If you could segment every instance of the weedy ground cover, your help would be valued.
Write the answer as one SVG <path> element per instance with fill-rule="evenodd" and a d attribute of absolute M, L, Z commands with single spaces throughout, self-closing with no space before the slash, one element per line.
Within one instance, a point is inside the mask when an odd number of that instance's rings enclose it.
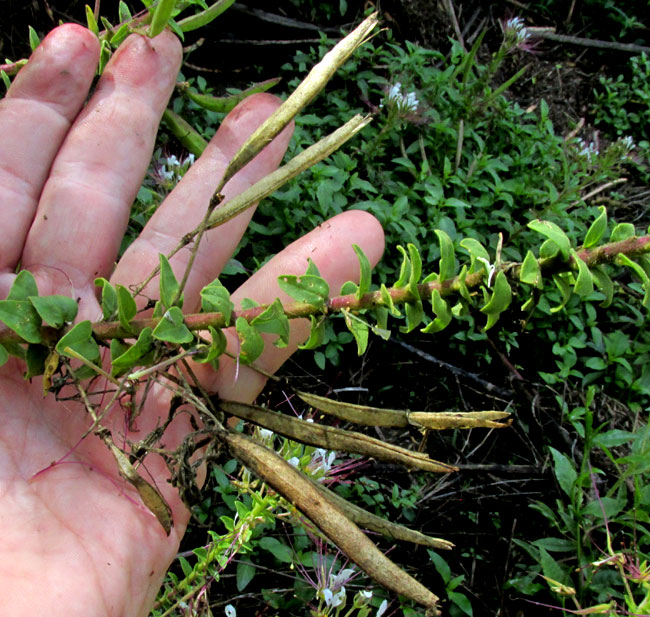
<path fill-rule="evenodd" d="M 422 438 L 416 429 L 394 432 L 401 442 L 413 441 L 466 472 L 457 480 L 402 473 L 256 429 L 255 436 L 296 467 L 372 513 L 454 540 L 459 548 L 450 554 L 441 546 L 413 550 L 420 574 L 426 573 L 450 615 L 494 614 L 497 604 L 506 615 L 518 610 L 613 614 L 648 613 L 648 410 L 650 340 L 646 334 L 649 262 L 619 258 L 607 273 L 594 256 L 598 248 L 644 237 L 637 222 L 644 214 L 604 206 L 592 199 L 630 173 L 644 179 L 647 150 L 647 57 L 633 58 L 627 78 L 603 78 L 593 97 L 593 119 L 604 139 L 558 131 L 543 100 L 523 109 L 508 94 L 526 80 L 526 48 L 534 41 L 522 20 L 505 18 L 497 30 L 498 43 L 487 53 L 480 34 L 464 48 L 456 40 L 443 52 L 396 40 L 388 30 L 370 41 L 343 66 L 327 91 L 297 120 L 291 157 L 359 113 L 373 112 L 375 120 L 351 143 L 263 201 L 249 232 L 221 279 L 228 287 L 258 268 L 277 250 L 329 217 L 352 207 L 372 212 L 383 224 L 390 250 L 374 274 L 374 290 L 398 280 L 411 289 L 420 283 L 418 269 L 436 276 L 423 279 L 432 285 L 461 277 L 457 302 L 427 288 L 427 318 L 414 298 L 393 322 L 394 334 L 436 357 L 438 366 L 413 365 L 413 358 L 381 341 L 387 327 L 380 316 L 363 365 L 352 356 L 369 345 L 356 318 L 367 319 L 365 311 L 326 321 L 320 333 L 320 346 L 303 351 L 297 362 L 305 372 L 325 371 L 323 380 L 311 380 L 324 394 L 338 387 L 341 399 L 396 408 L 443 410 L 495 407 L 515 413 L 515 428 L 497 434 Z M 213 467 L 195 512 L 197 521 L 155 607 L 153 615 L 244 614 L 262 603 L 279 614 L 382 615 L 389 607 L 413 616 L 419 609 L 376 588 L 335 551 L 327 547 L 293 507 L 231 459 Z M 132 235 L 193 161 L 178 149 L 170 133 L 162 133 L 150 175 L 142 187 L 132 215 Z M 199 96 L 214 94 L 205 77 L 188 77 L 185 91 L 172 102 L 172 111 L 187 120 L 204 140 L 212 136 L 224 114 L 201 106 Z M 324 40 L 283 67 L 290 88 L 332 45 Z M 308 407 L 278 390 L 267 402 L 295 414 L 308 413 Z M 475 472 L 489 474 L 499 491 L 492 495 L 472 487 Z M 514 492 L 501 489 L 518 473 L 530 475 Z M 462 286 L 471 274 L 480 275 L 480 284 Z M 428 340 L 414 330 L 418 324 L 434 335 Z M 553 3 L 539 3 L 535 7 L 543 14 Z M 376 383 L 363 372 L 383 376 Z M 574 264 L 563 273 L 559 262 Z"/>

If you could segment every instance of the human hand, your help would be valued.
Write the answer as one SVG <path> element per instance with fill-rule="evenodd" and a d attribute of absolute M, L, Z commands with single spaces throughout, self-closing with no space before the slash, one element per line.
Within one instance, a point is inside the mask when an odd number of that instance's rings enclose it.
<path fill-rule="evenodd" d="M 168 253 L 201 219 L 225 165 L 244 140 L 279 104 L 268 94 L 248 98 L 229 115 L 201 158 L 195 163 L 115 268 L 114 264 L 133 201 L 149 163 L 160 117 L 170 96 L 181 61 L 181 45 L 169 32 L 151 40 L 133 34 L 115 53 L 87 105 L 83 109 L 99 56 L 98 40 L 84 28 L 68 24 L 54 30 L 36 51 L 0 104 L 0 228 L 4 230 L 0 261 L 0 298 L 6 297 L 18 267 L 33 272 L 41 295 L 60 293 L 79 299 L 79 318 L 97 321 L 101 315 L 93 280 L 100 275 L 127 286 L 139 283 L 158 263 L 158 253 Z M 98 438 L 91 436 L 78 443 L 90 422 L 81 404 L 44 398 L 40 378 L 28 383 L 23 378 L 24 364 L 13 358 L 0 371 L 0 520 L 4 534 L 0 547 L 0 613 L 20 617 L 44 614 L 71 617 L 146 616 L 190 517 L 175 489 L 165 481 L 169 474 L 162 460 L 149 456 L 146 468 L 172 509 L 175 524 L 169 537 L 141 503 L 135 491 L 119 477 L 112 455 Z M 235 303 L 248 296 L 262 303 L 285 297 L 275 283 L 278 274 L 303 274 L 311 257 L 333 290 L 359 274 L 352 243 L 359 244 L 374 265 L 383 251 L 383 235 L 377 220 L 362 211 L 351 211 L 335 217 L 280 253 L 231 296 Z M 250 210 L 207 234 L 201 245 L 185 291 L 185 310 L 199 306 L 199 290 L 219 274 L 242 235 L 252 214 Z M 234 364 L 224 358 L 217 374 L 197 366 L 204 388 L 225 398 L 251 402 L 265 384 L 259 374 L 243 366 L 236 375 Z M 105 421 L 117 441 L 145 435 L 168 413 L 170 394 L 161 388 L 149 395 L 135 434 L 128 433 L 118 404 Z M 227 184 L 224 194 L 231 197 L 276 168 L 291 137 L 288 128 Z M 283 350 L 270 346 L 256 363 L 266 371 L 275 371 L 307 336 L 308 324 L 292 321 L 291 345 Z M 181 415 L 165 434 L 165 445 L 174 444 L 191 428 Z M 181 251 L 171 261 L 177 275 L 184 271 L 190 251 Z M 155 298 L 156 280 L 144 292 Z"/>

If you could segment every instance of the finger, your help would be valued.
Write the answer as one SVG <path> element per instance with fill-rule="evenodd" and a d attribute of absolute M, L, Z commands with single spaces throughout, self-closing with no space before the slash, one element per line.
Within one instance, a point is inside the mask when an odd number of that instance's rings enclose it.
<path fill-rule="evenodd" d="M 285 274 L 305 274 L 309 258 L 316 264 L 322 277 L 328 282 L 331 295 L 336 295 L 344 282 L 359 279 L 359 263 L 351 245 L 356 244 L 364 251 L 373 267 L 379 261 L 384 249 L 384 236 L 380 223 L 371 215 L 363 211 L 348 211 L 329 220 L 279 253 L 232 295 L 233 302 L 237 305 L 245 298 L 250 298 L 261 304 L 269 304 L 277 297 L 284 303 L 290 303 L 294 301 L 281 291 L 277 283 L 278 276 Z M 203 364 L 196 368 L 207 391 L 217 392 L 221 398 L 251 403 L 262 389 L 266 381 L 264 377 L 249 367 L 237 365 L 231 358 L 221 357 L 218 373 L 210 373 Z M 270 373 L 275 372 L 308 337 L 310 324 L 307 319 L 291 320 L 290 344 L 285 348 L 280 349 L 270 344 L 268 336 L 264 353 L 254 364 Z M 236 335 L 229 331 L 229 352 L 237 354 Z"/>
<path fill-rule="evenodd" d="M 2 140 L 0 151 L 0 227 L 3 231 L 3 246 L 0 255 L 0 272 L 13 271 L 20 257 L 41 191 L 52 162 L 72 122 L 82 106 L 92 82 L 99 55 L 99 42 L 91 32 L 77 25 L 68 24 L 53 30 L 33 53 L 28 63 L 17 75 L 5 98 L 0 101 L 0 133 Z"/>
<path fill-rule="evenodd" d="M 247 138 L 281 103 L 276 97 L 266 94 L 249 96 L 227 116 L 199 160 L 193 165 L 149 222 L 138 239 L 131 245 L 120 261 L 112 280 L 125 285 L 136 284 L 144 280 L 159 263 L 159 253 L 167 254 L 176 247 L 183 235 L 195 229 L 205 215 L 208 205 L 228 163 Z M 185 310 L 192 310 L 197 304 L 201 287 L 216 278 L 232 254 L 243 234 L 255 210 L 251 208 L 227 223 L 207 233 L 201 242 L 185 291 Z M 293 127 L 287 127 L 277 138 L 225 185 L 223 192 L 226 201 L 273 171 L 279 164 L 290 140 Z M 185 270 L 190 256 L 190 247 L 179 252 L 170 262 L 179 280 Z M 158 298 L 156 277 L 144 291 L 146 297 Z"/>
<path fill-rule="evenodd" d="M 165 32 L 152 40 L 140 35 L 131 35 L 117 51 L 107 66 L 92 98 L 71 129 L 53 165 L 50 177 L 45 185 L 34 223 L 29 233 L 23 257 L 23 265 L 39 275 L 44 284 L 41 293 L 69 292 L 72 284 L 76 295 L 92 294 L 94 277 L 108 275 L 112 269 L 128 219 L 131 204 L 140 186 L 150 160 L 160 119 L 172 91 L 181 60 L 181 45 L 173 34 Z"/>

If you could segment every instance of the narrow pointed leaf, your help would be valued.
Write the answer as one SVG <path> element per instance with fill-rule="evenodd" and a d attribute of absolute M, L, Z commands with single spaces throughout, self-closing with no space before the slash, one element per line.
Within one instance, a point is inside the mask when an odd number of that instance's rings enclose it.
<path fill-rule="evenodd" d="M 605 206 L 599 206 L 600 213 L 594 221 L 587 232 L 583 246 L 585 248 L 590 248 L 597 245 L 603 237 L 607 229 L 607 214 Z"/>
<path fill-rule="evenodd" d="M 95 286 L 102 288 L 101 304 L 102 310 L 102 314 L 105 321 L 113 318 L 117 312 L 118 308 L 118 296 L 115 288 L 109 281 L 104 278 L 97 278 L 94 282 Z"/>
<path fill-rule="evenodd" d="M 451 239 L 445 231 L 436 229 L 435 232 L 438 238 L 441 254 L 439 264 L 439 270 L 440 280 L 443 281 L 451 278 L 455 275 L 456 267 L 455 250 Z"/>
<path fill-rule="evenodd" d="M 164 308 L 168 309 L 175 305 L 182 308 L 182 298 L 176 298 L 179 288 L 179 284 L 168 260 L 166 256 L 159 253 L 160 269 L 159 281 L 160 299 Z"/>
<path fill-rule="evenodd" d="M 543 286 L 541 269 L 538 261 L 535 257 L 532 251 L 528 250 L 521 267 L 520 274 L 520 280 L 521 282 L 535 287 L 541 289 Z"/>
<path fill-rule="evenodd" d="M 576 252 L 572 250 L 572 256 L 578 268 L 578 272 L 574 286 L 573 292 L 582 297 L 585 297 L 593 293 L 594 289 L 593 278 L 589 269 L 585 262 L 582 260 Z"/>
<path fill-rule="evenodd" d="M 371 283 L 371 267 L 367 257 L 358 245 L 353 244 L 352 247 L 356 254 L 359 261 L 360 269 L 360 275 L 359 286 L 357 292 L 357 298 L 360 298 L 370 291 Z"/>
<path fill-rule="evenodd" d="M 318 319 L 314 316 L 310 314 L 310 332 L 308 340 L 303 344 L 299 346 L 299 349 L 314 349 L 322 344 L 325 334 L 325 323 L 323 318 Z"/>
<path fill-rule="evenodd" d="M 123 328 L 129 332 L 131 329 L 130 324 L 137 312 L 137 307 L 134 299 L 128 289 L 117 283 L 116 288 L 118 308 L 118 318 Z"/>
<path fill-rule="evenodd" d="M 368 341 L 368 333 L 369 327 L 367 322 L 351 313 L 348 309 L 343 309 L 342 311 L 347 328 L 353 335 L 357 344 L 357 351 L 359 356 L 366 352 Z"/>
<path fill-rule="evenodd" d="M 434 289 L 432 293 L 431 302 L 433 311 L 436 316 L 437 317 L 422 330 L 423 333 L 434 333 L 442 330 L 452 321 L 452 314 L 447 301 L 443 299 L 438 289 Z"/>

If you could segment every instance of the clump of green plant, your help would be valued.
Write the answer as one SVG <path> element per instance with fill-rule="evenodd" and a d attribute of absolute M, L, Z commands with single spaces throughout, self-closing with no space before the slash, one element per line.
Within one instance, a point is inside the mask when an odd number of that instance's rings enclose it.
<path fill-rule="evenodd" d="M 384 223 L 390 242 L 399 241 L 400 260 L 380 268 L 373 287 L 368 259 L 357 249 L 361 280 L 331 291 L 312 263 L 303 276 L 280 276 L 280 287 L 297 302 L 257 307 L 251 300 L 236 312 L 220 280 L 203 288 L 201 313 L 183 314 L 183 281 L 175 278 L 166 255 L 160 257 L 160 299 L 150 320 L 138 319 L 130 291 L 101 279 L 103 320 L 73 325 L 77 306 L 70 298 L 41 298 L 29 273 L 21 273 L 1 309 L 0 362 L 10 353 L 25 358 L 30 376 L 46 373 L 45 391 L 55 394 L 68 384 L 76 388 L 93 422 L 93 429 L 112 452 L 121 471 L 167 531 L 173 523 L 165 500 L 137 471 L 174 415 L 152 435 L 119 449 L 101 423 L 103 410 L 87 402 L 93 388 L 109 384 L 112 401 L 160 379 L 176 389 L 178 399 L 194 405 L 204 424 L 175 451 L 162 453 L 188 503 L 197 496 L 195 455 L 213 465 L 224 450 L 269 484 L 251 491 L 250 479 L 234 487 L 238 495 L 228 494 L 239 518 L 224 515 L 225 534 L 213 537 L 209 547 L 195 552 L 196 564 L 180 561 L 183 576 L 172 581 L 159 600 L 159 614 L 170 614 L 191 600 L 199 607 L 203 592 L 237 550 L 247 555 L 268 542 L 254 536 L 275 524 L 265 512 L 285 498 L 285 508 L 301 510 L 377 580 L 435 611 L 437 598 L 375 551 L 348 518 L 394 537 L 415 535 L 344 504 L 266 446 L 222 425 L 223 413 L 240 417 L 297 442 L 400 462 L 414 468 L 450 473 L 455 466 L 378 441 L 360 433 L 307 423 L 257 406 L 207 399 L 182 367 L 176 382 L 168 377 L 169 366 L 185 367 L 186 358 L 215 365 L 225 350 L 223 328 L 234 328 L 240 340 L 239 360 L 253 367 L 263 348 L 262 333 L 275 335 L 277 345 L 286 344 L 289 318 L 307 317 L 313 325 L 306 349 L 329 343 L 321 359 L 337 360 L 341 335 L 327 333 L 333 314 L 361 355 L 367 350 L 370 335 L 390 336 L 389 320 L 396 320 L 404 334 L 418 330 L 428 335 L 455 328 L 452 339 L 460 348 L 468 339 L 485 340 L 490 328 L 509 349 L 516 347 L 520 331 L 532 331 L 542 341 L 555 332 L 553 351 L 559 365 L 546 383 L 578 378 L 578 363 L 610 376 L 613 390 L 629 383 L 618 378 L 618 367 L 636 372 L 611 333 L 594 330 L 599 313 L 618 310 L 614 292 L 622 281 L 637 305 L 650 305 L 650 239 L 625 223 L 612 225 L 604 208 L 580 208 L 587 192 L 617 175 L 626 144 L 615 144 L 605 153 L 596 153 L 555 135 L 545 105 L 526 113 L 503 96 L 518 74 L 498 84 L 491 83 L 501 62 L 519 43 L 522 27 L 519 23 L 508 47 L 499 49 L 486 67 L 475 61 L 480 39 L 468 53 L 454 45 L 449 66 L 440 69 L 430 65 L 442 56 L 411 46 L 368 47 L 367 55 L 343 67 L 343 84 L 360 83 L 360 93 L 380 121 L 356 120 L 348 135 L 366 129 L 356 150 L 315 165 L 311 180 L 287 186 L 254 229 L 254 243 L 244 244 L 237 258 L 250 270 L 262 263 L 282 234 L 284 240 L 352 204 L 371 211 Z M 378 409 L 345 404 L 300 392 L 303 402 L 344 422 L 426 431 L 455 428 L 503 428 L 507 411 L 437 413 Z M 200 149 L 215 117 L 200 111 L 202 105 L 218 105 L 187 89 L 167 116 L 167 125 L 190 148 Z M 298 119 L 298 146 L 308 144 L 358 108 L 359 92 L 344 88 L 332 94 L 322 115 Z M 204 222 L 183 245 L 200 241 L 202 233 L 270 193 L 281 184 L 274 176 L 217 212 L 219 190 L 209 204 Z M 585 343 L 609 356 L 572 360 L 564 334 L 584 326 L 583 310 L 594 324 Z M 288 115 L 259 131 L 234 158 L 220 185 L 292 118 Z M 456 589 L 460 581 L 432 555 L 456 610 L 471 614 L 471 603 Z M 341 588 L 333 584 L 320 589 L 317 611 L 338 614 Z M 205 116 L 203 130 L 188 130 L 180 114 Z M 562 488 L 569 486 L 568 457 L 558 452 Z M 308 165 L 291 160 L 282 173 L 282 182 Z M 98 348 L 110 340 L 110 366 L 103 368 Z M 253 565 L 236 566 L 239 585 L 252 576 Z M 360 615 L 368 614 L 363 596 L 354 596 L 353 608 Z M 390 69 L 383 75 L 370 68 L 377 58 Z M 515 326 L 515 309 L 525 313 L 523 328 Z M 444 547 L 444 540 L 418 538 L 429 546 Z M 333 152 L 332 142 L 320 143 L 320 154 Z M 57 331 L 55 340 L 48 338 L 44 322 Z M 212 335 L 209 342 L 198 333 L 207 329 Z M 314 453 L 302 451 L 297 465 Z M 644 382 L 639 394 L 648 396 Z"/>

